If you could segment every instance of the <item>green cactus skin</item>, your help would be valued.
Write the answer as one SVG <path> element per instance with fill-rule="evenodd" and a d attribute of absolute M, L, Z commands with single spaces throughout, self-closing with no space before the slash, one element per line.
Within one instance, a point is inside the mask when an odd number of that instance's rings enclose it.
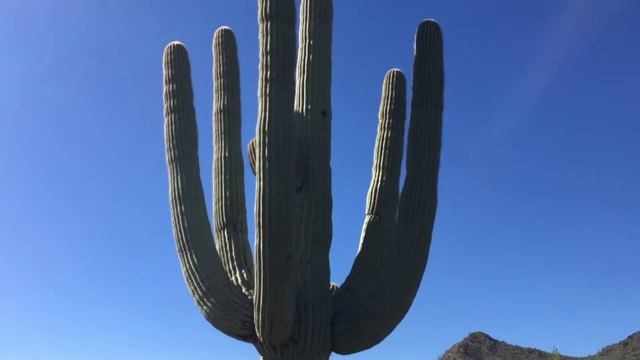
<path fill-rule="evenodd" d="M 256 132 L 256 202 L 255 211 L 256 233 L 256 283 L 254 291 L 254 318 L 257 336 L 266 344 L 275 346 L 284 343 L 292 330 L 295 313 L 295 294 L 297 286 L 297 245 L 293 234 L 294 196 L 295 192 L 294 177 L 294 149 L 289 145 L 294 138 L 293 104 L 295 89 L 295 10 L 293 1 L 259 1 L 260 35 L 260 62 L 258 122 Z"/>
<path fill-rule="evenodd" d="M 253 280 L 254 269 L 250 246 L 248 241 L 244 186 L 244 171 L 241 147 L 241 134 L 240 87 L 239 68 L 235 38 L 230 28 L 222 27 L 214 34 L 213 51 L 215 62 L 213 73 L 215 87 L 214 118 L 214 141 L 216 148 L 214 155 L 214 206 L 215 228 L 219 254 L 229 277 L 234 284 L 242 287 L 245 294 L 251 295 L 254 287 Z"/>
<path fill-rule="evenodd" d="M 173 42 L 164 49 L 164 107 L 166 152 L 169 171 L 169 184 L 174 234 L 184 276 L 192 295 L 208 321 L 221 331 L 236 338 L 248 341 L 253 341 L 255 334 L 253 322 L 253 304 L 251 298 L 245 295 L 241 288 L 232 282 L 224 268 L 220 257 L 216 249 L 208 217 L 200 175 L 197 150 L 197 131 L 188 57 L 185 47 L 181 43 Z"/>
<path fill-rule="evenodd" d="M 332 211 L 330 153 L 331 125 L 331 53 L 333 6 L 331 0 L 302 0 L 300 12 L 299 44 L 296 63 L 294 0 L 259 0 L 260 48 L 259 106 L 256 136 L 248 146 L 249 161 L 256 176 L 255 238 L 255 269 L 248 240 L 241 138 L 240 86 L 236 43 L 232 30 L 225 26 L 216 31 L 213 42 L 214 64 L 214 198 L 213 215 L 215 242 L 208 218 L 198 163 L 196 122 L 187 51 L 182 43 L 172 42 L 164 51 L 164 95 L 165 137 L 174 235 L 183 271 L 190 292 L 207 320 L 223 333 L 254 345 L 264 359 L 328 359 L 331 353 L 350 354 L 370 348 L 384 339 L 405 316 L 416 294 L 426 266 L 437 204 L 437 186 L 441 141 L 444 79 L 442 33 L 434 20 L 423 20 L 416 34 L 411 109 L 404 185 L 399 193 L 406 109 L 406 80 L 401 70 L 391 69 L 384 79 L 372 174 L 360 247 L 350 274 L 341 286 L 330 283 L 329 253 L 332 237 Z"/>
<path fill-rule="evenodd" d="M 385 79 L 371 185 L 368 193 L 367 212 L 358 255 L 351 272 L 334 297 L 333 342 L 334 351 L 343 354 L 353 353 L 373 346 L 385 338 L 406 314 L 415 296 L 427 263 L 437 203 L 437 183 L 440 157 L 444 80 L 442 54 L 442 36 L 439 26 L 434 21 L 428 20 L 421 23 L 417 31 L 415 42 L 414 78 L 407 151 L 406 178 L 399 200 L 397 193 L 402 155 L 402 139 L 405 102 L 404 79 L 397 70 L 390 71 Z"/>

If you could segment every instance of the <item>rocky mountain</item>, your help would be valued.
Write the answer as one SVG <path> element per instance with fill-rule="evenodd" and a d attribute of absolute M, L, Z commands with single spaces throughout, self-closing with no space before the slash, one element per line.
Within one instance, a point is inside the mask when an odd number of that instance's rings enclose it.
<path fill-rule="evenodd" d="M 488 335 L 481 332 L 476 332 L 469 335 L 460 342 L 456 344 L 438 359 L 441 360 L 547 360 L 558 359 L 553 354 L 536 349 L 517 346 L 509 344 L 505 342 L 494 339 Z M 636 332 L 624 340 L 616 344 L 611 345 L 604 348 L 596 354 L 584 357 L 575 357 L 560 355 L 559 359 L 566 360 L 640 360 L 640 332 Z"/>

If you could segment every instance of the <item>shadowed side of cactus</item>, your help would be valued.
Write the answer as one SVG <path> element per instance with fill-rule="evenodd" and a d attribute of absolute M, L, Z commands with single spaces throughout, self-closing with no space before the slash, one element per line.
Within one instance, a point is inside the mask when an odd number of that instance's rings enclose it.
<path fill-rule="evenodd" d="M 256 136 L 248 145 L 249 161 L 256 176 L 255 237 L 255 265 L 248 242 L 241 139 L 240 84 L 236 44 L 232 30 L 226 27 L 217 30 L 213 40 L 214 64 L 214 178 L 213 233 L 207 213 L 198 164 L 196 123 L 188 57 L 185 47 L 177 41 L 166 46 L 164 56 L 164 93 L 165 135 L 174 235 L 186 283 L 199 308 L 213 326 L 233 337 L 253 344 L 264 359 L 327 359 L 331 352 L 348 354 L 364 350 L 382 341 L 405 316 L 417 292 L 427 261 L 436 208 L 443 101 L 442 35 L 439 26 L 429 19 L 420 24 L 416 35 L 411 108 L 407 149 L 406 178 L 399 192 L 406 110 L 406 80 L 401 70 L 391 69 L 384 78 L 372 176 L 359 252 L 347 280 L 340 286 L 330 283 L 329 250 L 332 238 L 332 212 L 330 150 L 331 126 L 331 53 L 333 9 L 331 0 L 302 0 L 300 12 L 299 42 L 296 62 L 294 0 L 259 0 L 260 50 L 259 106 Z"/>
<path fill-rule="evenodd" d="M 398 198 L 398 186 L 402 153 L 402 140 L 404 113 L 404 78 L 396 71 L 389 72 L 385 81 L 372 178 L 367 201 L 367 211 L 358 255 L 350 273 L 336 294 L 334 304 L 333 342 L 335 352 L 350 353 L 375 345 L 391 332 L 407 312 L 414 298 L 424 272 L 428 256 L 437 203 L 437 187 L 441 142 L 444 79 L 442 56 L 442 36 L 438 24 L 429 20 L 421 23 L 416 34 L 412 97 L 407 152 L 406 175 L 402 191 Z"/>

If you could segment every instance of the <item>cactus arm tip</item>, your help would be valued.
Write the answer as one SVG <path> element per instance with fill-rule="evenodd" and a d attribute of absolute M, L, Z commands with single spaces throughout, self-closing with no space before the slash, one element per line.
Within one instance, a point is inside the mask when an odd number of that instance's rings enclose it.
<path fill-rule="evenodd" d="M 254 175 L 256 174 L 256 139 L 255 137 L 250 140 L 250 141 L 247 146 L 248 159 L 249 161 L 250 167 Z"/>

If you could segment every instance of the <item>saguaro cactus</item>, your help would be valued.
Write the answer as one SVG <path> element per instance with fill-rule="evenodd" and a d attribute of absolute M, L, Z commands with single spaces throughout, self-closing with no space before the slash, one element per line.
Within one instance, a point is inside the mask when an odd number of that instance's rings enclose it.
<path fill-rule="evenodd" d="M 217 30 L 213 40 L 215 97 L 214 112 L 214 238 L 207 213 L 200 176 L 195 115 L 187 51 L 181 43 L 171 42 L 164 51 L 164 103 L 166 148 L 174 234 L 185 280 L 205 319 L 226 334 L 254 345 L 264 359 L 327 359 L 331 352 L 350 354 L 369 348 L 383 340 L 403 318 L 414 299 L 426 265 L 436 209 L 443 101 L 442 34 L 436 22 L 427 19 L 419 25 L 416 35 L 411 108 L 407 149 L 406 178 L 399 194 L 406 101 L 406 80 L 401 70 L 391 69 L 384 79 L 372 175 L 359 251 L 348 279 L 340 286 L 330 283 L 329 250 L 332 237 L 331 213 L 332 209 L 330 155 L 331 119 L 331 74 L 332 0 L 301 0 L 299 42 L 296 66 L 294 0 L 259 0 L 260 52 L 259 109 L 256 137 L 249 145 L 249 158 L 256 177 L 255 238 L 255 268 L 248 240 L 240 124 L 239 70 L 234 35 L 227 26 Z"/>

